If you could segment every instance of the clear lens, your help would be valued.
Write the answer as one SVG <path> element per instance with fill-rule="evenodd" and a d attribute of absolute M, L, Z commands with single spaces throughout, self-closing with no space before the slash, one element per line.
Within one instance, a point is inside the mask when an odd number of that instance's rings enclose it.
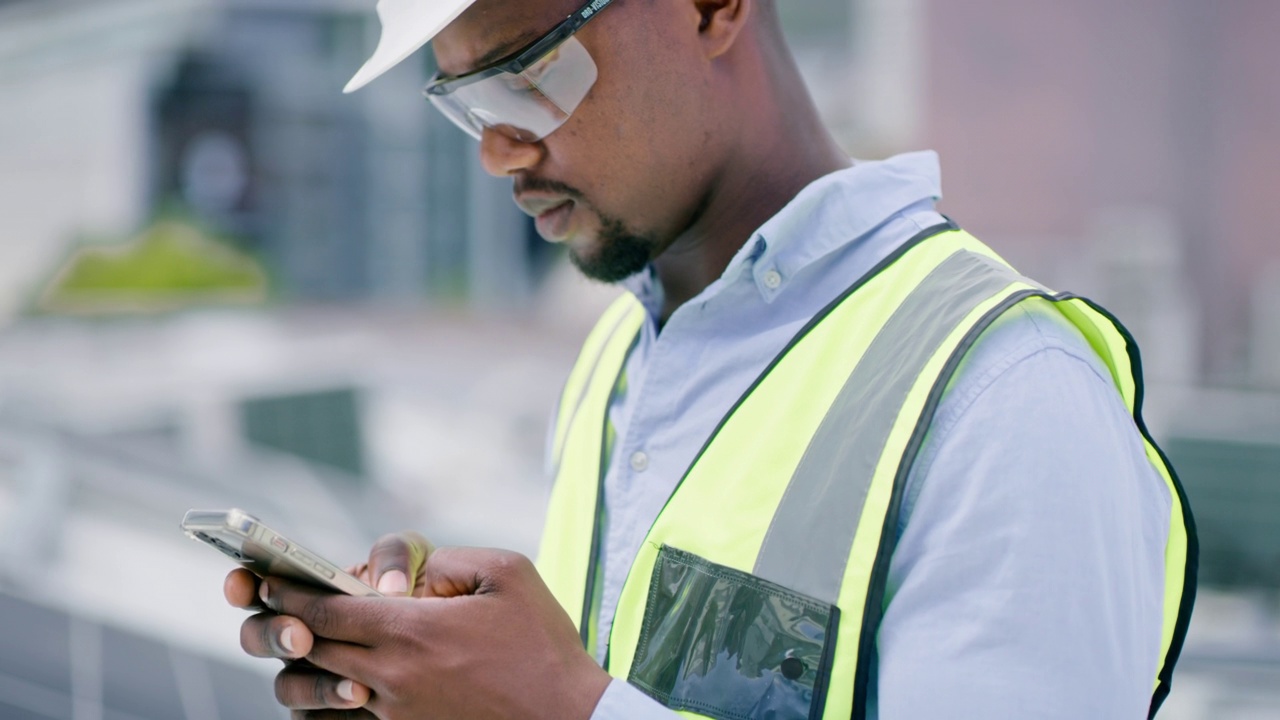
<path fill-rule="evenodd" d="M 560 127 L 583 100 L 597 79 L 598 70 L 588 51 L 576 38 L 570 37 L 546 56 L 519 74 L 504 73 L 462 86 L 445 95 L 429 95 L 431 102 L 452 121 L 478 140 L 486 127 L 523 142 L 534 142 L 542 139 Z"/>

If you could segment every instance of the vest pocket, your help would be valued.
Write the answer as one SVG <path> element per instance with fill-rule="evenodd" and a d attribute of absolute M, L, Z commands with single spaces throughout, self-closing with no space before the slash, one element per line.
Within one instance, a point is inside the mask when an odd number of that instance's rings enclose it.
<path fill-rule="evenodd" d="M 652 576 L 638 646 L 628 681 L 671 709 L 689 711 L 720 720 L 786 720 L 822 717 L 839 619 L 839 609 L 738 570 L 716 564 L 695 555 L 664 545 L 660 550 Z"/>

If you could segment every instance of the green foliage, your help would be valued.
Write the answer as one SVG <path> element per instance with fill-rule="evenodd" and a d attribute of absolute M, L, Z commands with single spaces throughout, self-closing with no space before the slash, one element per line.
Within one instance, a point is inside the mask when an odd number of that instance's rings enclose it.
<path fill-rule="evenodd" d="M 255 259 L 225 242 L 209 236 L 190 223 L 171 218 L 161 218 L 136 238 L 124 242 L 84 244 L 64 262 L 39 300 L 39 309 L 48 312 L 65 312 L 94 314 L 161 309 L 223 301 L 239 303 L 261 301 L 267 296 L 268 276 Z"/>
<path fill-rule="evenodd" d="M 164 221 L 152 227 L 142 238 L 120 247 L 84 248 L 77 253 L 57 286 L 63 292 L 120 290 L 155 291 L 258 289 L 266 283 L 264 273 L 252 259 L 217 241 L 206 238 L 189 226 L 173 221 Z"/>

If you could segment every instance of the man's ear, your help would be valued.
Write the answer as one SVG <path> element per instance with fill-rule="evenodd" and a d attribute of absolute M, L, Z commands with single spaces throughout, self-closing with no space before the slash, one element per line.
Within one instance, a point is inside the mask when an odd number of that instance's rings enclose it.
<path fill-rule="evenodd" d="M 733 45 L 749 21 L 754 10 L 755 0 L 693 0 L 700 19 L 699 35 L 703 42 L 708 60 L 725 54 Z"/>

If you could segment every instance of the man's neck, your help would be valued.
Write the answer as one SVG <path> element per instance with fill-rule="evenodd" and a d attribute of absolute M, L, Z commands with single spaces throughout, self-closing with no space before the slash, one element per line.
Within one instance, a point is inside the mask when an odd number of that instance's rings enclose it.
<path fill-rule="evenodd" d="M 758 152 L 737 154 L 717 176 L 693 224 L 666 249 L 653 264 L 663 288 L 664 304 L 660 320 L 664 324 L 677 308 L 694 297 L 722 275 L 729 263 L 756 230 L 785 207 L 805 187 L 817 179 L 850 165 L 850 161 L 835 145 L 815 116 L 812 123 L 787 122 L 790 127 L 773 135 L 768 145 L 757 146 Z"/>
<path fill-rule="evenodd" d="M 826 175 L 852 165 L 848 156 L 840 149 L 821 120 L 793 58 L 776 26 L 764 23 L 754 27 L 752 41 L 740 44 L 733 65 L 737 81 L 721 107 L 729 107 L 720 126 L 734 129 L 733 145 L 724 153 L 692 224 L 653 262 L 664 292 L 664 305 L 660 319 L 662 324 L 680 307 L 721 276 L 731 260 L 758 228 L 779 212 L 809 184 Z"/>

